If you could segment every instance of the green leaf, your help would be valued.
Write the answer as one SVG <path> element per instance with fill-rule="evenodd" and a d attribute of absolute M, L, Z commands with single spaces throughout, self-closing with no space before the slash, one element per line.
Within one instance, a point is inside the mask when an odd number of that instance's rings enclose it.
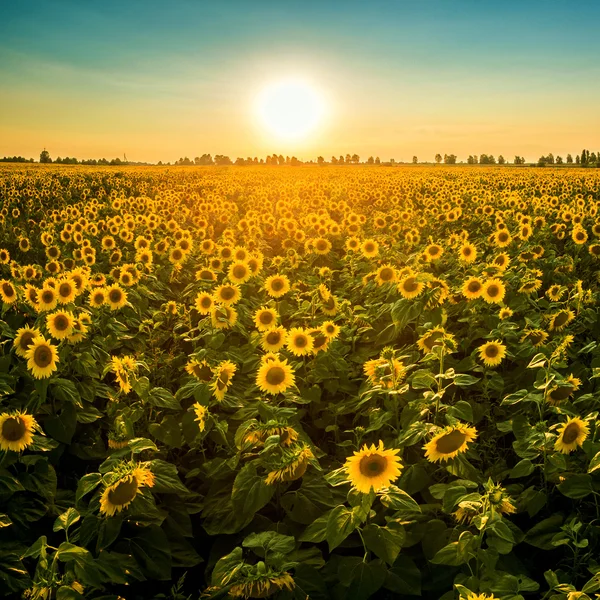
<path fill-rule="evenodd" d="M 354 512 L 343 505 L 339 505 L 330 512 L 326 528 L 326 539 L 328 543 L 330 552 L 342 543 L 355 529 L 360 522 L 357 518 Z"/>
<path fill-rule="evenodd" d="M 400 525 L 381 527 L 375 524 L 369 524 L 362 530 L 362 534 L 366 547 L 391 566 L 397 558 L 405 538 L 405 532 L 402 526 Z"/>
<path fill-rule="evenodd" d="M 155 477 L 155 484 L 153 488 L 153 492 L 164 493 L 190 494 L 189 490 L 184 486 L 180 479 L 176 465 L 157 459 L 150 462 L 150 469 Z"/>
<path fill-rule="evenodd" d="M 257 533 L 251 534 L 244 539 L 242 545 L 247 548 L 253 549 L 258 556 L 265 558 L 267 554 L 274 552 L 282 554 L 287 554 L 293 551 L 295 547 L 295 538 L 292 536 L 286 536 L 273 531 Z M 256 551 L 261 549 L 261 553 Z"/>
<path fill-rule="evenodd" d="M 160 424 L 155 423 L 151 423 L 148 428 L 151 434 L 157 439 L 168 446 L 179 448 L 183 444 L 181 429 L 179 421 L 172 415 L 165 416 Z"/>
<path fill-rule="evenodd" d="M 140 528 L 138 535 L 130 540 L 130 549 L 138 564 L 146 577 L 156 580 L 163 581 L 169 581 L 171 578 L 171 557 L 168 538 L 161 528 L 155 525 Z"/>
<path fill-rule="evenodd" d="M 433 389 L 437 386 L 436 380 L 432 373 L 428 370 L 424 369 L 415 372 L 412 376 L 409 381 L 413 389 Z"/>
<path fill-rule="evenodd" d="M 523 459 L 516 464 L 510 471 L 509 478 L 517 478 L 524 477 L 530 475 L 534 471 L 535 467 L 531 460 L 527 459 Z"/>
<path fill-rule="evenodd" d="M 85 557 L 89 556 L 89 551 L 82 547 L 72 544 L 68 542 L 63 542 L 58 548 L 56 552 L 57 557 L 61 562 L 80 561 L 85 560 Z"/>
<path fill-rule="evenodd" d="M 587 473 L 591 473 L 595 471 L 600 468 L 600 452 L 597 452 L 591 460 L 589 465 Z"/>
<path fill-rule="evenodd" d="M 138 454 L 144 451 L 148 450 L 156 452 L 159 451 L 155 443 L 149 439 L 145 438 L 135 438 L 128 441 L 128 447 L 132 454 Z"/>
<path fill-rule="evenodd" d="M 582 499 L 594 491 L 593 488 L 591 475 L 585 474 L 574 474 L 557 486 L 560 492 L 567 497 L 573 499 Z"/>
<path fill-rule="evenodd" d="M 265 506 L 271 499 L 275 491 L 275 486 L 270 486 L 266 484 L 263 478 L 257 474 L 256 467 L 250 463 L 243 467 L 236 477 L 233 486 L 231 500 L 235 510 L 241 511 L 245 515 L 253 514 Z"/>
<path fill-rule="evenodd" d="M 70 444 L 76 429 L 77 423 L 77 409 L 75 405 L 71 403 L 64 404 L 60 415 L 47 418 L 44 422 L 44 432 L 57 441 L 66 444 Z"/>
<path fill-rule="evenodd" d="M 556 514 L 538 523 L 527 532 L 524 539 L 524 542 L 537 548 L 544 550 L 551 550 L 555 548 L 552 542 L 553 537 L 558 533 L 563 522 L 563 516 Z"/>
<path fill-rule="evenodd" d="M 50 382 L 50 390 L 53 397 L 63 402 L 69 403 L 73 405 L 81 405 L 81 400 L 80 395 L 73 381 L 60 378 L 53 378 Z"/>
<path fill-rule="evenodd" d="M 222 586 L 232 579 L 234 574 L 244 565 L 243 556 L 243 551 L 241 547 L 236 547 L 232 552 L 227 555 L 220 558 L 217 562 L 211 574 L 211 583 L 215 586 Z"/>
<path fill-rule="evenodd" d="M 319 543 L 325 540 L 327 535 L 327 524 L 333 509 L 314 520 L 314 522 L 307 527 L 302 535 L 298 539 L 298 541 Z"/>
<path fill-rule="evenodd" d="M 473 555 L 474 544 L 478 541 L 469 531 L 464 531 L 460 536 L 458 541 L 450 543 L 440 549 L 430 561 L 435 564 L 440 564 L 452 566 L 459 566 L 468 562 Z"/>
<path fill-rule="evenodd" d="M 85 495 L 93 490 L 99 485 L 102 480 L 102 475 L 99 473 L 91 473 L 82 477 L 79 481 L 76 493 L 76 503 Z"/>
<path fill-rule="evenodd" d="M 527 366 L 527 368 L 532 369 L 537 368 L 541 368 L 545 366 L 547 360 L 546 356 L 542 353 L 539 353 L 535 355 Z"/>
<path fill-rule="evenodd" d="M 180 410 L 181 406 L 180 405 L 171 392 L 164 388 L 160 387 L 156 387 L 151 389 L 148 395 L 148 399 L 149 403 L 159 408 L 175 410 Z"/>
<path fill-rule="evenodd" d="M 388 571 L 384 587 L 389 590 L 398 594 L 421 596 L 421 571 L 409 556 L 400 555 L 394 564 Z"/>
<path fill-rule="evenodd" d="M 463 421 L 469 422 L 473 422 L 473 410 L 471 406 L 468 402 L 464 401 L 458 401 L 457 403 L 449 408 L 447 412 L 450 416 Z"/>
<path fill-rule="evenodd" d="M 11 593 L 15 593 L 15 597 L 21 597 L 21 592 L 31 586 L 31 580 L 28 571 L 24 566 L 20 557 L 16 554 L 3 552 L 0 562 L 0 589 L 6 597 L 13 597 Z"/>
<path fill-rule="evenodd" d="M 75 508 L 70 507 L 55 520 L 53 527 L 53 531 L 56 532 L 63 530 L 68 531 L 69 527 L 73 524 L 80 520 L 80 515 Z"/>
<path fill-rule="evenodd" d="M 406 492 L 402 489 L 394 485 L 390 485 L 385 493 L 380 495 L 380 500 L 383 505 L 394 510 L 402 513 L 408 515 L 421 512 L 421 508 L 417 502 Z"/>
<path fill-rule="evenodd" d="M 11 519 L 10 518 L 7 514 L 0 513 L 0 529 L 11 526 L 13 524 Z"/>
<path fill-rule="evenodd" d="M 468 374 L 456 374 L 453 380 L 454 384 L 459 387 L 467 387 L 476 384 L 481 380 L 479 378 Z"/>
<path fill-rule="evenodd" d="M 366 600 L 372 597 L 383 585 L 386 579 L 387 571 L 385 564 L 380 560 L 375 560 L 368 563 L 362 561 L 354 568 L 351 583 L 346 598 L 349 600 Z"/>

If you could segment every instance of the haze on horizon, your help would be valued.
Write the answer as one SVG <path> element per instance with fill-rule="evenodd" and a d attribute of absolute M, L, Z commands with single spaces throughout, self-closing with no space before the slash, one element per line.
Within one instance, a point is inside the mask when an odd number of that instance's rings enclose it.
<path fill-rule="evenodd" d="M 431 161 L 436 153 L 454 153 L 463 161 L 470 154 L 502 154 L 511 161 L 516 153 L 532 161 L 549 152 L 563 155 L 600 147 L 600 38 L 597 34 L 600 2 L 583 0 L 575 6 L 552 1 L 488 3 L 471 0 L 417 2 L 293 1 L 157 2 L 153 0 L 122 3 L 109 0 L 96 4 L 62 0 L 50 2 L 5 3 L 0 24 L 0 155 L 20 155 L 37 158 L 44 147 L 54 156 L 89 158 L 123 156 L 134 161 L 159 162 L 209 153 L 243 157 L 282 153 L 307 159 L 357 152 L 363 160 L 372 155 L 410 162 L 412 155 Z M 277 140 L 256 116 L 255 100 L 266 87 L 291 78 L 304 81 L 321 96 L 327 109 L 315 129 L 303 139 Z"/>

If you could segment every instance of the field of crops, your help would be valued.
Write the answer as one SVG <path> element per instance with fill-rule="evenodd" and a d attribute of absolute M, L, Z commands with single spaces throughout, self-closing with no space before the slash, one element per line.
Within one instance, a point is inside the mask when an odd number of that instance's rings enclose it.
<path fill-rule="evenodd" d="M 599 406 L 600 172 L 503 167 L 145 168 L 6 166 L 0 171 L 0 595 L 34 599 L 274 598 L 303 600 L 440 599 L 596 598 L 600 587 L 600 443 L 597 424 Z"/>

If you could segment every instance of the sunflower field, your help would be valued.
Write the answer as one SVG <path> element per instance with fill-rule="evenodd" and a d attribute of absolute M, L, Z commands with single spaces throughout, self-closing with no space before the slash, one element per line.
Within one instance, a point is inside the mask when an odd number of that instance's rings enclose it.
<path fill-rule="evenodd" d="M 600 362 L 600 174 L 590 170 L 483 167 L 171 168 L 4 165 L 0 175 L 0 597 L 40 600 L 99 600 L 267 598 L 290 600 L 442 599 L 447 600 L 591 599 L 600 597 L 600 439 L 598 426 Z"/>

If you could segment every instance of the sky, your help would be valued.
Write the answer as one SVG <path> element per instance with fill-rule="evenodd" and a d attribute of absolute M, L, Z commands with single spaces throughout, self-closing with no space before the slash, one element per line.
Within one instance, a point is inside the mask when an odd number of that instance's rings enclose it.
<path fill-rule="evenodd" d="M 2 3 L 0 23 L 0 155 L 35 157 L 46 147 L 52 156 L 91 158 L 126 156 L 131 161 L 165 162 L 207 153 L 246 157 L 279 153 L 306 159 L 351 153 L 401 161 L 432 160 L 436 153 L 454 153 L 463 161 L 470 154 L 501 154 L 510 160 L 517 154 L 533 161 L 543 154 L 578 154 L 583 147 L 600 150 L 600 35 L 600 1 L 579 0 L 576 5 L 565 1 L 401 0 L 324 0 L 112 1 L 31 0 Z M 288 78 L 304 82 L 320 97 L 324 110 L 318 125 L 305 139 L 297 140 L 276 139 L 257 116 L 256 99 L 266 87 Z"/>

